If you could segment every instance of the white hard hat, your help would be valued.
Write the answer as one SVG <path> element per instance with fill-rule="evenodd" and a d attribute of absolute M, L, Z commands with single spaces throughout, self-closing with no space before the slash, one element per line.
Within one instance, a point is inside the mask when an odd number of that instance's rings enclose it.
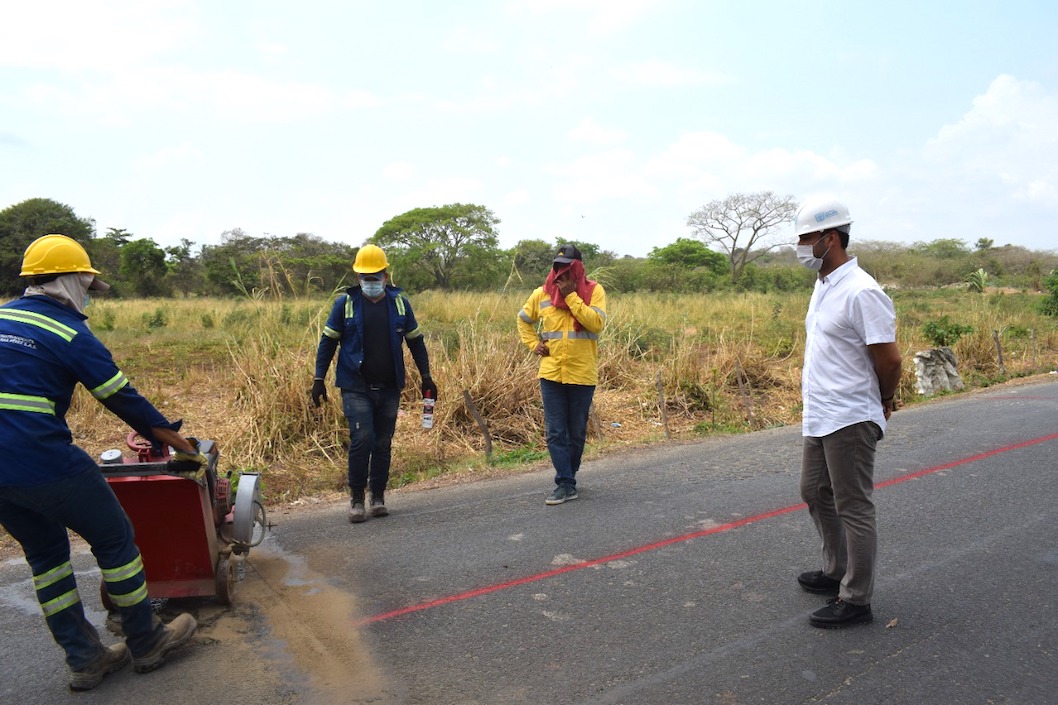
<path fill-rule="evenodd" d="M 795 222 L 795 235 L 799 238 L 803 235 L 848 225 L 853 222 L 846 206 L 831 196 L 817 196 L 806 200 L 797 211 Z"/>

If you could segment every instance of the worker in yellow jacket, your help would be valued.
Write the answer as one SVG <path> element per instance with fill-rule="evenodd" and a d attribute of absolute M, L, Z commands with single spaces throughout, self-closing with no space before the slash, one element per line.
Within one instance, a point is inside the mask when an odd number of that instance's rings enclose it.
<path fill-rule="evenodd" d="M 585 445 L 589 413 L 598 379 L 597 346 L 606 318 L 606 294 L 602 285 L 586 277 L 581 252 L 571 244 L 564 244 L 559 249 L 545 283 L 529 296 L 517 318 L 520 338 L 533 354 L 540 356 L 539 372 L 548 449 L 555 472 L 555 489 L 546 499 L 546 505 L 557 505 L 577 498 L 576 478 Z"/>

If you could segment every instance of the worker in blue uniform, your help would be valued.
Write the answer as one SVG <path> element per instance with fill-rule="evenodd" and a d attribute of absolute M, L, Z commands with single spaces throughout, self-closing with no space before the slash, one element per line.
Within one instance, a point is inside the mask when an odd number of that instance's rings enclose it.
<path fill-rule="evenodd" d="M 389 514 L 383 496 L 389 480 L 392 438 L 395 432 L 400 396 L 407 380 L 402 346 L 406 343 L 421 376 L 421 392 L 436 400 L 437 388 L 431 377 L 427 348 L 410 303 L 399 288 L 387 284 L 388 259 L 378 245 L 368 244 L 358 250 L 352 267 L 359 283 L 337 297 L 324 328 L 318 347 L 311 399 L 317 407 L 327 396 L 325 379 L 331 362 L 338 349 L 335 384 L 341 389 L 343 409 L 351 432 L 348 453 L 348 481 L 351 497 L 347 518 L 352 523 L 361 523 L 369 517 L 365 502 L 366 491 L 370 485 L 370 517 L 382 517 Z"/>
<path fill-rule="evenodd" d="M 0 446 L 6 450 L 0 468 L 0 523 L 22 548 L 32 572 L 34 587 L 48 626 L 56 642 L 65 650 L 72 690 L 87 690 L 99 684 L 104 676 L 132 662 L 135 672 L 147 672 L 157 668 L 171 651 L 189 641 L 197 626 L 190 614 L 181 614 L 166 625 L 154 614 L 147 593 L 144 569 L 130 522 L 92 457 L 75 444 L 65 419 L 76 384 L 80 383 L 101 403 L 152 444 L 167 444 L 177 452 L 174 458 L 200 466 L 207 461 L 194 444 L 179 434 L 180 422 L 170 423 L 151 403 L 135 391 L 102 342 L 88 329 L 83 311 L 91 291 L 105 291 L 110 286 L 98 278 L 85 249 L 72 238 L 52 234 L 36 239 L 25 251 L 21 274 L 29 283 L 23 296 L 0 307 Z M 99 565 L 108 596 L 120 613 L 126 641 L 104 648 L 95 627 L 86 620 L 71 562 L 68 529 L 86 539 Z"/>

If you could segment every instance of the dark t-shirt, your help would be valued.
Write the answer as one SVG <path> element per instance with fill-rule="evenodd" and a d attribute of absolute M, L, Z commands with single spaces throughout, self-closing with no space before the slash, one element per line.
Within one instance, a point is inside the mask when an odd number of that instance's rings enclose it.
<path fill-rule="evenodd" d="M 386 296 L 376 303 L 364 297 L 362 300 L 364 321 L 364 357 L 361 367 L 361 374 L 365 382 L 370 385 L 395 385 L 396 380 L 390 336 L 389 313 L 389 304 Z"/>

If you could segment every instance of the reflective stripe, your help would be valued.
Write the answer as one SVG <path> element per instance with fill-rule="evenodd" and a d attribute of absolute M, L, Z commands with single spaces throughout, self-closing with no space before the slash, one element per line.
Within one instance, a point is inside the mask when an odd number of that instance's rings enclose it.
<path fill-rule="evenodd" d="M 405 315 L 405 301 L 403 295 L 398 295 L 395 300 L 397 311 L 399 315 Z"/>
<path fill-rule="evenodd" d="M 420 326 L 413 330 L 406 333 L 404 338 L 410 340 L 414 338 L 421 337 L 423 334 Z"/>
<path fill-rule="evenodd" d="M 551 331 L 540 333 L 541 338 L 545 340 L 558 339 L 565 337 L 568 339 L 577 339 L 598 340 L 598 335 L 587 331 Z"/>
<path fill-rule="evenodd" d="M 135 590 L 129 593 L 119 595 L 108 592 L 108 594 L 114 604 L 119 607 L 130 607 L 139 603 L 148 598 L 148 593 L 145 583 Z"/>
<path fill-rule="evenodd" d="M 604 311 L 600 308 L 592 306 L 590 308 L 598 313 L 603 319 L 607 319 L 607 315 L 605 311 Z"/>
<path fill-rule="evenodd" d="M 355 308 L 352 301 L 351 296 L 346 295 L 345 314 L 345 318 L 348 320 L 355 318 Z"/>
<path fill-rule="evenodd" d="M 36 326 L 53 333 L 62 338 L 67 342 L 71 342 L 77 334 L 76 330 L 44 315 L 29 311 L 8 308 L 0 310 L 0 319 L 10 320 Z"/>
<path fill-rule="evenodd" d="M 339 332 L 327 326 L 325 326 L 323 330 L 323 335 L 333 340 L 337 340 L 341 337 Z"/>
<path fill-rule="evenodd" d="M 534 322 L 530 316 L 523 310 L 519 312 L 519 318 L 523 321 L 529 324 L 533 324 Z"/>
<path fill-rule="evenodd" d="M 117 374 L 109 380 L 91 390 L 90 393 L 98 400 L 104 400 L 116 393 L 129 384 L 128 380 L 123 373 L 119 370 Z"/>
<path fill-rule="evenodd" d="M 0 409 L 22 411 L 40 413 L 48 415 L 55 415 L 55 402 L 43 397 L 16 394 L 6 393 L 0 393 Z"/>
<path fill-rule="evenodd" d="M 541 310 L 552 306 L 550 299 L 545 299 L 540 302 L 539 307 Z"/>
<path fill-rule="evenodd" d="M 50 601 L 41 604 L 42 609 L 45 616 L 49 617 L 80 602 L 79 594 L 76 588 Z"/>
<path fill-rule="evenodd" d="M 126 564 L 115 568 L 105 569 L 101 569 L 101 571 L 104 581 L 111 583 L 127 580 L 143 570 L 142 557 L 137 555 L 133 560 Z"/>
<path fill-rule="evenodd" d="M 38 575 L 33 575 L 33 582 L 35 590 L 39 591 L 67 577 L 73 575 L 72 564 L 68 561 L 50 570 Z"/>

